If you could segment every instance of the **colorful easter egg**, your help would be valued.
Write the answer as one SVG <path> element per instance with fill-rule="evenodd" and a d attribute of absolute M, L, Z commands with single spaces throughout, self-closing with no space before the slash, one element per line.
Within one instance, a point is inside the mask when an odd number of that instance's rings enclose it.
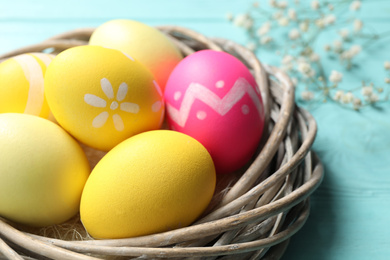
<path fill-rule="evenodd" d="M 165 94 L 168 122 L 170 128 L 192 136 L 203 144 L 209 151 L 214 161 L 218 173 L 225 173 L 235 171 L 247 163 L 254 154 L 262 135 L 264 120 L 264 110 L 260 92 L 254 79 L 247 67 L 239 60 L 228 53 L 209 50 L 202 50 L 186 57 L 174 69 L 167 83 Z"/>
<path fill-rule="evenodd" d="M 82 223 L 91 236 L 95 238 L 122 238 L 146 235 L 171 230 L 189 225 L 201 215 L 211 201 L 216 186 L 216 176 L 212 158 L 204 146 L 190 136 L 178 132 L 167 130 L 156 130 L 142 133 L 125 140 L 106 154 L 93 170 L 85 186 L 82 196 L 80 207 L 80 215 Z"/>
<path fill-rule="evenodd" d="M 0 113 L 24 113 L 39 116 L 45 118 L 49 118 L 50 112 L 44 93 L 44 77 L 46 69 L 54 56 L 50 54 L 40 53 L 29 53 L 16 56 L 0 63 Z"/>
<path fill-rule="evenodd" d="M 45 80 L 46 96 L 52 112 L 60 125 L 72 135 L 81 142 L 93 148 L 105 151 L 109 150 L 122 141 L 136 134 L 150 130 L 159 129 L 162 123 L 164 115 L 164 106 L 163 95 L 160 88 L 147 68 L 127 54 L 117 50 L 96 46 L 79 46 L 64 51 L 54 58 L 47 70 Z"/>
<path fill-rule="evenodd" d="M 142 63 L 151 71 L 159 85 L 164 90 L 166 82 L 172 70 L 182 58 L 182 56 L 180 52 L 167 36 L 155 28 L 140 22 L 132 20 L 119 19 L 109 21 L 99 26 L 92 34 L 89 43 L 91 45 L 97 45 L 117 49 L 130 55 Z"/>
<path fill-rule="evenodd" d="M 89 163 L 83 151 L 79 145 L 69 134 L 56 124 L 48 120 L 36 116 L 16 113 L 2 113 L 0 119 L 0 216 L 21 224 L 39 227 L 57 224 L 64 222 L 78 213 L 82 191 L 90 172 Z"/>

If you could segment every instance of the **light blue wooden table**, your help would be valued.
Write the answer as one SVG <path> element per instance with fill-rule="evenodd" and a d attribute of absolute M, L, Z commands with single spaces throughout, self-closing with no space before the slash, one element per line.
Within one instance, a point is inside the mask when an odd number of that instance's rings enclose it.
<path fill-rule="evenodd" d="M 311 110 L 317 121 L 319 129 L 314 148 L 325 165 L 325 177 L 323 183 L 312 197 L 312 208 L 310 217 L 303 229 L 294 236 L 283 259 L 313 259 L 342 260 L 390 259 L 390 101 L 379 108 L 367 108 L 358 113 L 347 109 L 343 109 L 332 103 L 322 104 Z M 152 25 L 177 25 L 187 27 L 211 37 L 222 37 L 245 43 L 245 33 L 227 22 L 225 16 L 227 12 L 239 13 L 247 10 L 252 1 L 244 0 L 192 1 L 169 0 L 163 1 L 141 0 L 84 1 L 80 0 L 56 1 L 0 0 L 0 54 L 20 47 L 36 43 L 59 33 L 81 27 L 95 27 L 110 19 L 123 18 L 134 19 Z M 363 79 L 368 81 L 383 77 L 383 61 L 390 60 L 390 44 L 387 42 L 370 48 L 368 53 L 363 52 L 359 58 L 360 66 L 353 76 L 343 79 L 354 84 Z M 365 19 L 373 24 L 378 31 L 390 29 L 390 1 L 383 0 L 368 3 L 363 15 Z M 270 55 L 263 55 L 260 51 L 259 58 L 265 63 L 272 63 L 276 60 Z M 259 1 L 264 4 L 269 1 Z"/>

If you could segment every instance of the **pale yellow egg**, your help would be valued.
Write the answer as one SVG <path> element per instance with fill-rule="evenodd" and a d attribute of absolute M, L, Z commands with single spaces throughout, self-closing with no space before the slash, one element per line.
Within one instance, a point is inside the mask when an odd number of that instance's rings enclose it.
<path fill-rule="evenodd" d="M 184 134 L 168 130 L 156 130 L 139 134 L 126 140 L 107 153 L 93 170 L 85 186 L 82 196 L 80 207 L 81 221 L 88 232 L 95 238 L 121 238 L 138 236 L 171 230 L 189 225 L 201 215 L 211 201 L 215 189 L 216 179 L 214 164 L 208 152 L 198 141 Z"/>
<path fill-rule="evenodd" d="M 162 93 L 160 88 L 147 68 L 127 54 L 117 50 L 96 46 L 79 46 L 64 51 L 55 57 L 46 72 L 45 79 L 46 96 L 52 112 L 59 124 L 79 141 L 89 146 L 106 152 L 124 140 L 136 134 L 150 130 L 159 129 L 162 123 L 164 114 L 164 103 Z"/>
<path fill-rule="evenodd" d="M 46 69 L 54 56 L 50 54 L 40 53 L 29 53 L 16 56 L 0 63 L 0 113 L 23 113 L 35 115 L 45 118 L 50 118 L 50 111 L 44 93 L 44 77 Z"/>
<path fill-rule="evenodd" d="M 82 190 L 90 172 L 88 161 L 83 151 L 76 141 L 58 125 L 48 120 L 36 116 L 14 113 L 5 113 L 0 115 L 0 216 L 21 224 L 39 227 L 62 223 L 78 213 Z"/>
<path fill-rule="evenodd" d="M 171 72 L 183 57 L 179 50 L 167 36 L 155 28 L 143 23 L 133 20 L 120 19 L 109 21 L 99 26 L 93 33 L 89 42 L 90 45 L 96 45 L 118 49 L 130 55 L 145 65 L 152 73 L 163 90 L 165 89 L 165 85 Z"/>

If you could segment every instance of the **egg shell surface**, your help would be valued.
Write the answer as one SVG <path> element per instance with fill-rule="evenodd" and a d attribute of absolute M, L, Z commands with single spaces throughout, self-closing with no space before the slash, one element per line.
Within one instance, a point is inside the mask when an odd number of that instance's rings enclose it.
<path fill-rule="evenodd" d="M 146 24 L 134 20 L 116 19 L 107 22 L 99 26 L 92 34 L 89 43 L 91 45 L 97 45 L 117 49 L 130 55 L 142 63 L 151 71 L 162 90 L 164 90 L 166 82 L 172 70 L 182 58 L 180 51 L 175 46 L 170 39 L 157 29 Z"/>
<path fill-rule="evenodd" d="M 15 56 L 0 63 L 0 113 L 23 113 L 35 115 L 45 118 L 49 118 L 51 116 L 49 107 L 44 94 L 44 76 L 47 68 L 54 56 L 54 55 L 43 53 L 29 53 Z"/>
<path fill-rule="evenodd" d="M 92 237 L 101 239 L 133 237 L 166 231 L 186 226 L 192 223 L 205 210 L 212 198 L 216 183 L 216 176 L 212 158 L 204 147 L 193 138 L 178 132 L 167 130 L 156 130 L 142 133 L 125 140 L 106 154 L 93 170 L 85 186 L 82 196 L 80 209 L 81 222 Z"/>
<path fill-rule="evenodd" d="M 163 95 L 160 88 L 147 68 L 129 55 L 117 50 L 96 46 L 86 46 L 73 47 L 64 51 L 54 58 L 47 70 L 45 78 L 46 97 L 53 114 L 60 125 L 73 136 L 81 142 L 93 148 L 104 151 L 108 151 L 122 141 L 136 134 L 150 130 L 159 129 L 162 123 L 164 115 L 164 104 Z"/>
<path fill-rule="evenodd" d="M 13 113 L 2 113 L 0 119 L 0 216 L 15 222 L 31 226 L 40 227 L 63 223 L 78 213 L 82 190 L 90 172 L 89 163 L 81 148 L 75 140 L 58 125 L 48 120 L 32 115 Z"/>
<path fill-rule="evenodd" d="M 260 92 L 255 80 L 246 66 L 239 60 L 228 53 L 210 50 L 203 50 L 194 53 L 183 59 L 174 69 L 167 83 L 164 95 L 166 104 L 168 123 L 171 129 L 190 135 L 202 143 L 210 153 L 214 161 L 218 173 L 227 173 L 237 170 L 249 161 L 254 154 L 261 138 L 264 125 L 264 110 Z"/>

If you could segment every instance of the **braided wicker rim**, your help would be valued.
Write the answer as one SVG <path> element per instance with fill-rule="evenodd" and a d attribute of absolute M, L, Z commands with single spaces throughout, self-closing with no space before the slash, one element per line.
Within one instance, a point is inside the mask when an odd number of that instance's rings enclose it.
<path fill-rule="evenodd" d="M 266 126 L 268 126 L 259 145 L 259 152 L 237 181 L 231 184 L 215 206 L 206 215 L 190 226 L 162 233 L 139 237 L 122 239 L 69 241 L 45 237 L 19 230 L 6 220 L 0 219 L 0 251 L 7 259 L 23 259 L 27 255 L 39 258 L 43 256 L 54 259 L 99 259 L 111 256 L 118 256 L 146 258 L 179 258 L 202 257 L 206 259 L 224 258 L 253 259 L 278 259 L 282 256 L 290 238 L 303 226 L 309 215 L 309 197 L 321 183 L 323 176 L 323 168 L 321 162 L 310 149 L 314 141 L 317 129 L 315 120 L 307 111 L 294 104 L 294 87 L 289 77 L 278 68 L 261 64 L 254 54 L 237 43 L 224 39 L 209 38 L 186 28 L 174 26 L 159 26 L 159 30 L 167 35 L 185 56 L 202 49 L 211 49 L 231 53 L 245 63 L 253 74 L 260 89 L 264 103 Z M 0 56 L 0 62 L 7 58 L 23 53 L 48 51 L 55 54 L 71 47 L 87 44 L 94 28 L 83 28 L 57 35 L 43 42 L 18 49 Z"/>

